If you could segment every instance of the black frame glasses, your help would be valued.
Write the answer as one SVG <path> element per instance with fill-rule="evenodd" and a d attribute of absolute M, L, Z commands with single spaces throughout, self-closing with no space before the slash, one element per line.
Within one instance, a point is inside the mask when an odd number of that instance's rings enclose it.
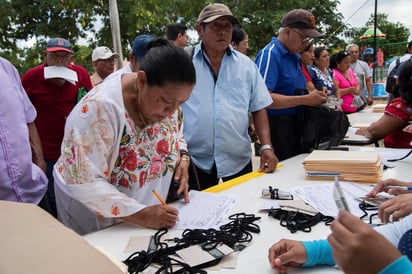
<path fill-rule="evenodd" d="M 303 44 L 306 45 L 312 44 L 314 40 L 314 38 L 307 36 L 298 29 L 294 28 L 291 28 L 291 30 L 293 30 L 295 32 L 301 37 L 302 41 Z"/>

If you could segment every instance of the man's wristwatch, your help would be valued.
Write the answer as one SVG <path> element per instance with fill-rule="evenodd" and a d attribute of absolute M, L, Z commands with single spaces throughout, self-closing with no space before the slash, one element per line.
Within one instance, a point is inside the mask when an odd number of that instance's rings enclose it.
<path fill-rule="evenodd" d="M 272 150 L 270 151 L 274 152 L 273 146 L 268 144 L 264 144 L 266 145 L 262 145 L 259 150 L 260 155 L 264 150 Z"/>

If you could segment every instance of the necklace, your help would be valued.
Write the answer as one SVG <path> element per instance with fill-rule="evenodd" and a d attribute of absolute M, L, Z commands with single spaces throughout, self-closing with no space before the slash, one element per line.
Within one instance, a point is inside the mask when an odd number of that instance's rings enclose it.
<path fill-rule="evenodd" d="M 134 91 L 137 95 L 139 98 L 140 100 L 140 93 L 137 88 L 137 74 L 136 77 L 134 79 Z M 141 122 L 143 123 L 143 127 L 146 127 L 146 123 L 142 115 L 140 110 L 137 111 Z"/>
<path fill-rule="evenodd" d="M 143 117 L 142 116 L 141 112 L 139 110 L 138 114 L 140 119 L 144 126 L 145 127 L 146 127 L 146 123 Z"/>

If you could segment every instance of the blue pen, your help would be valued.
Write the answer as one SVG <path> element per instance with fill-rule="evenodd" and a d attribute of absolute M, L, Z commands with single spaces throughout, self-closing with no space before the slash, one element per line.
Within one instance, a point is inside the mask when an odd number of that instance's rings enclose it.
<path fill-rule="evenodd" d="M 404 190 L 408 191 L 412 191 L 412 187 L 404 186 L 386 186 L 383 188 L 387 189 L 391 189 L 389 188 L 396 189 Z"/>

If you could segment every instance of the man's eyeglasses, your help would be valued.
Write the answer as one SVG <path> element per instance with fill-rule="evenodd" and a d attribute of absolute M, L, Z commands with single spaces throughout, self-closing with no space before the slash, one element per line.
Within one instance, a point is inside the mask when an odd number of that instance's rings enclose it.
<path fill-rule="evenodd" d="M 312 41 L 315 40 L 311 37 L 306 36 L 306 35 L 297 29 L 293 28 L 290 29 L 292 30 L 298 34 L 301 38 L 302 39 L 302 43 L 305 45 L 308 45 L 314 42 Z"/>

